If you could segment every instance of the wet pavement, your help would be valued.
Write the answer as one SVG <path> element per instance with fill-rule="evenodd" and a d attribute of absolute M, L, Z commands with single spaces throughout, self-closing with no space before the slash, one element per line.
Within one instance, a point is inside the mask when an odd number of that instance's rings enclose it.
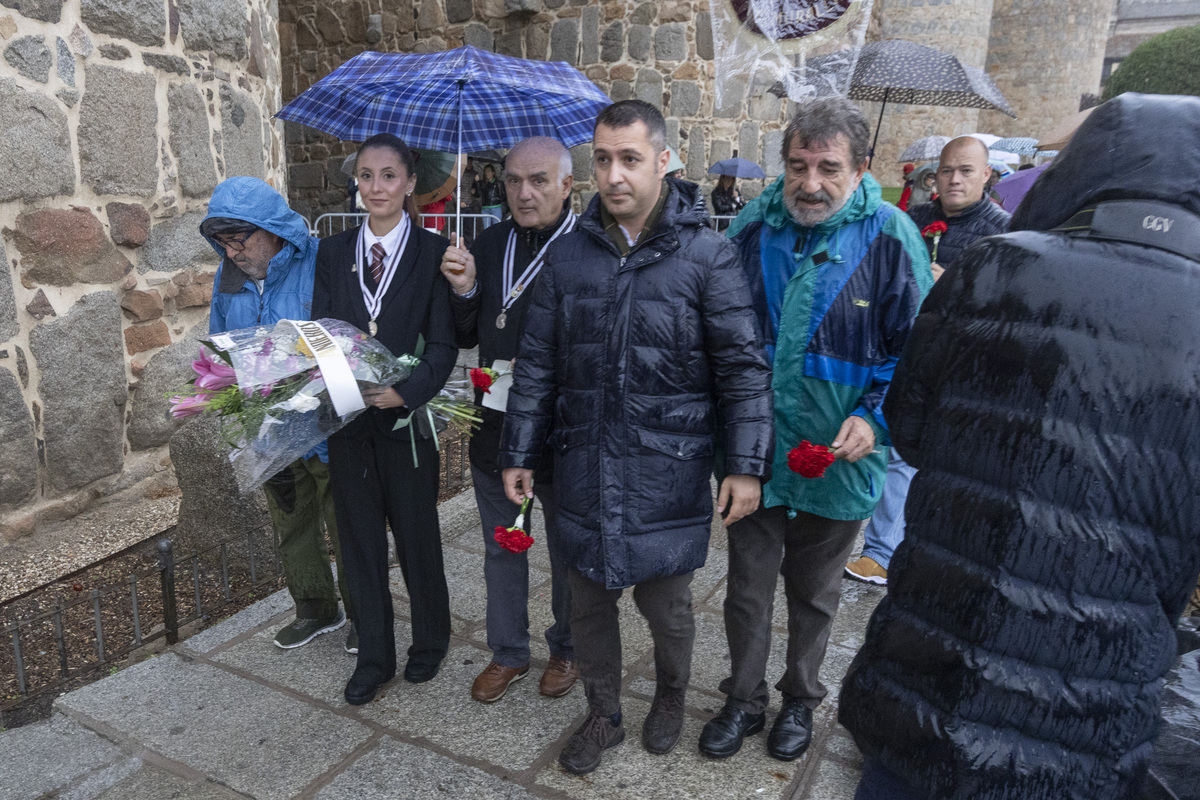
<path fill-rule="evenodd" d="M 883 589 L 847 580 L 822 674 L 832 696 L 816 711 L 813 745 L 801 760 L 785 764 L 766 755 L 764 734 L 751 737 L 737 756 L 719 762 L 703 758 L 695 747 L 701 728 L 723 703 L 715 688 L 729 667 L 722 617 L 726 563 L 725 530 L 715 525 L 708 565 L 697 572 L 693 584 L 697 637 L 683 738 L 672 754 L 653 756 L 640 746 L 640 728 L 654 690 L 650 633 L 627 592 L 622 601 L 626 742 L 606 752 L 600 769 L 582 778 L 562 771 L 555 760 L 564 741 L 586 716 L 581 685 L 561 700 L 539 696 L 536 680 L 549 654 L 539 633 L 533 637 L 533 668 L 500 702 L 487 706 L 469 699 L 470 682 L 491 658 L 486 646 L 482 535 L 471 491 L 440 506 L 453 620 L 451 648 L 437 679 L 417 686 L 395 679 L 373 704 L 349 707 L 340 696 L 355 662 L 343 649 L 344 631 L 324 635 L 305 647 L 285 652 L 271 644 L 276 629 L 291 620 L 291 599 L 282 591 L 150 659 L 58 699 L 50 720 L 0 733 L 0 800 L 29 800 L 46 797 L 105 800 L 343 798 L 576 798 L 580 800 L 740 798 L 852 800 L 862 760 L 848 734 L 835 723 L 837 690 Z M 534 632 L 550 624 L 548 556 L 540 537 L 531 552 L 530 620 Z M 782 593 L 777 598 L 769 683 L 781 674 L 786 637 Z M 392 570 L 400 654 L 408 645 L 408 606 L 398 570 Z"/>

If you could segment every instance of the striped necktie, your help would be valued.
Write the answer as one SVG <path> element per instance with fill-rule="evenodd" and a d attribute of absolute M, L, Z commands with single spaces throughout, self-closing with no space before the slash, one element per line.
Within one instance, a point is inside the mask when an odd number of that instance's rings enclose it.
<path fill-rule="evenodd" d="M 372 276 L 376 286 L 379 286 L 383 276 L 384 268 L 384 260 L 386 256 L 386 252 L 380 243 L 376 242 L 370 249 L 371 257 L 371 262 L 370 267 Z"/>

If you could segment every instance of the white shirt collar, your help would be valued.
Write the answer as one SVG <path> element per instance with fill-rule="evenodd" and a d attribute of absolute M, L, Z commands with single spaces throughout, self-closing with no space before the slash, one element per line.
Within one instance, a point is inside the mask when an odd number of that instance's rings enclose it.
<path fill-rule="evenodd" d="M 392 228 L 387 234 L 382 237 L 376 236 L 371 229 L 369 223 L 364 220 L 363 226 L 365 243 L 367 252 L 369 252 L 372 246 L 377 242 L 381 244 L 388 255 L 391 256 L 399 245 L 403 224 L 399 223 Z"/>

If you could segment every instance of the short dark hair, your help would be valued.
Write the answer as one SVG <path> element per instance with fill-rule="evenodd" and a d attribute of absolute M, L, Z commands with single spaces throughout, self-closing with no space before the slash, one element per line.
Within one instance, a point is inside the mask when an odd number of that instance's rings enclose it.
<path fill-rule="evenodd" d="M 631 126 L 640 121 L 646 125 L 649 140 L 657 154 L 666 149 L 666 125 L 662 113 L 654 106 L 644 101 L 633 99 L 611 104 L 601 111 L 594 124 L 593 133 L 601 124 L 611 128 L 622 128 Z"/>
<path fill-rule="evenodd" d="M 869 148 L 869 125 L 862 111 L 848 99 L 840 97 L 831 97 L 811 101 L 802 105 L 785 130 L 781 150 L 782 159 L 786 163 L 792 142 L 797 139 L 804 144 L 811 142 L 830 143 L 844 135 L 849 142 L 852 166 L 856 167 L 867 160 Z"/>

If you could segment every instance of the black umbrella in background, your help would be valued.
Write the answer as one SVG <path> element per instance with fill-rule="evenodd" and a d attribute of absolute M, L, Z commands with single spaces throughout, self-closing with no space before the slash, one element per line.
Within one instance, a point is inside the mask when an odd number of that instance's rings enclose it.
<path fill-rule="evenodd" d="M 998 110 L 1015 118 L 1016 116 L 995 84 L 982 69 L 962 64 L 956 57 L 927 46 L 901 39 L 890 39 L 864 46 L 859 54 L 848 95 L 851 99 L 882 102 L 880 114 L 870 152 L 873 158 L 886 102 L 951 107 L 969 107 Z"/>

